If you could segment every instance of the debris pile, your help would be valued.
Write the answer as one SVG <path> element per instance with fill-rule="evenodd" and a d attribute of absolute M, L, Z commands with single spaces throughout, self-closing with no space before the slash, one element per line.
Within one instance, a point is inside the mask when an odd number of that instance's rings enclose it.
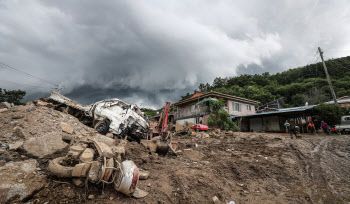
<path fill-rule="evenodd" d="M 0 183 L 0 197 L 5 201 L 15 200 L 26 201 L 36 193 L 44 188 L 46 183 L 47 175 L 54 175 L 60 177 L 66 177 L 73 178 L 72 182 L 78 186 L 86 185 L 86 181 L 97 184 L 101 183 L 108 184 L 113 182 L 115 189 L 127 195 L 133 195 L 138 198 L 145 197 L 147 193 L 137 188 L 138 180 L 147 178 L 147 172 L 143 172 L 131 161 L 122 161 L 125 156 L 125 146 L 128 141 L 113 139 L 99 134 L 96 130 L 81 123 L 77 118 L 62 112 L 50 108 L 50 104 L 42 101 L 30 102 L 25 106 L 5 107 L 6 111 L 1 112 L 0 123 L 0 132 L 1 140 L 0 155 L 1 177 L 7 179 L 2 179 Z"/>
<path fill-rule="evenodd" d="M 290 140 L 287 134 L 244 133 L 219 131 L 197 132 L 192 135 L 173 135 L 177 142 L 175 154 L 160 155 L 156 153 L 158 139 L 139 142 L 129 141 L 124 138 L 114 138 L 113 134 L 102 135 L 97 131 L 70 114 L 56 110 L 52 104 L 44 101 L 35 101 L 23 106 L 16 106 L 8 108 L 0 114 L 0 202 L 17 203 L 23 202 L 38 203 L 80 203 L 84 202 L 97 203 L 248 203 L 310 203 L 347 203 L 350 199 L 350 175 L 348 170 L 350 166 L 350 137 L 345 135 L 329 136 L 318 135 L 304 136 L 297 140 Z M 140 182 L 141 178 L 147 180 Z"/>

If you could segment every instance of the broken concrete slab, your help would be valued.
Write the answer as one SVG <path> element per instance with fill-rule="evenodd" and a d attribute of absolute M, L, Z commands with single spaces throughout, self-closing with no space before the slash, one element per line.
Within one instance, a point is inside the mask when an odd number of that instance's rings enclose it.
<path fill-rule="evenodd" d="M 1 102 L 0 105 L 1 110 L 3 108 L 7 108 L 8 109 L 12 107 L 10 103 L 6 102 Z"/>
<path fill-rule="evenodd" d="M 47 133 L 49 134 L 43 136 L 32 138 L 29 139 L 24 142 L 23 147 L 23 148 L 27 153 L 36 157 L 42 158 L 48 155 L 52 154 L 65 148 L 69 145 L 62 140 L 62 136 L 55 133 Z"/>
<path fill-rule="evenodd" d="M 0 108 L 0 113 L 8 111 L 8 109 L 6 108 Z"/>
<path fill-rule="evenodd" d="M 70 134 L 73 134 L 74 131 L 73 126 L 72 128 L 69 124 L 65 123 L 61 123 L 61 125 L 62 131 L 66 132 Z"/>
<path fill-rule="evenodd" d="M 7 162 L 4 166 L 0 167 L 0 187 L 3 198 L 6 203 L 9 199 L 19 196 L 20 201 L 24 201 L 32 196 L 37 192 L 41 190 L 45 186 L 46 182 L 46 176 L 36 173 L 35 171 L 38 165 L 37 161 L 33 159 L 19 162 Z"/>
<path fill-rule="evenodd" d="M 22 141 L 19 141 L 15 142 L 12 146 L 11 144 L 9 149 L 11 152 L 11 150 L 15 151 L 19 148 L 23 146 L 24 142 Z"/>

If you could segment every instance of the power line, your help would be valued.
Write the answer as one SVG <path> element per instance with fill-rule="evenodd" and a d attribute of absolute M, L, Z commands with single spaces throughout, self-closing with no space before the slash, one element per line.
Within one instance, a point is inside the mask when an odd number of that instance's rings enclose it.
<path fill-rule="evenodd" d="M 350 50 L 328 50 L 326 51 L 322 51 L 325 52 L 350 52 Z"/>
<path fill-rule="evenodd" d="M 45 79 L 40 78 L 28 73 L 18 69 L 12 66 L 6 64 L 0 61 L 0 66 L 5 67 L 3 68 L 7 68 L 22 74 L 27 76 L 33 78 L 37 79 L 43 82 L 45 82 L 54 86 L 58 86 L 49 81 Z"/>
<path fill-rule="evenodd" d="M 4 80 L 0 80 L 0 82 L 7 83 L 7 84 L 11 84 L 25 87 L 36 88 L 50 89 L 54 89 L 52 87 L 48 87 L 38 86 L 23 84 L 18 83 Z"/>

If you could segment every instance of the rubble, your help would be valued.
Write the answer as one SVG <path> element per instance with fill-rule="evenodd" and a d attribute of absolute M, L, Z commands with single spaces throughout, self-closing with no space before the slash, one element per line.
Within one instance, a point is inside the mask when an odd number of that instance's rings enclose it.
<path fill-rule="evenodd" d="M 63 131 L 67 133 L 72 134 L 73 134 L 74 130 L 69 124 L 65 123 L 61 123 L 62 132 Z"/>
<path fill-rule="evenodd" d="M 53 154 L 68 147 L 69 145 L 62 140 L 61 136 L 51 132 L 42 136 L 37 137 L 33 137 L 26 140 L 23 145 L 23 148 L 26 153 L 34 156 L 35 157 L 42 158 L 49 155 Z"/>
<path fill-rule="evenodd" d="M 6 108 L 0 108 L 0 113 L 5 112 L 9 109 Z"/>
<path fill-rule="evenodd" d="M 22 141 L 16 141 L 13 145 L 9 145 L 9 149 L 10 151 L 13 150 L 15 151 L 19 148 L 23 146 L 24 142 Z"/>
<path fill-rule="evenodd" d="M 147 115 L 142 112 L 135 104 L 128 104 L 118 99 L 108 99 L 96 102 L 88 106 L 85 106 L 62 95 L 55 92 L 51 92 L 51 96 L 45 100 L 53 103 L 56 109 L 66 113 L 70 113 L 80 119 L 85 124 L 87 124 L 93 127 L 100 133 L 104 135 L 110 132 L 120 137 L 130 136 L 128 137 L 139 142 L 139 141 L 146 138 L 150 129 L 150 126 Z"/>
<path fill-rule="evenodd" d="M 213 195 L 222 203 L 228 203 L 233 200 L 237 203 L 256 203 L 268 201 L 283 203 L 343 203 L 350 199 L 350 183 L 343 178 L 349 178 L 350 158 L 349 151 L 350 139 L 347 135 L 328 136 L 316 135 L 310 136 L 306 135 L 300 140 L 290 140 L 284 134 L 242 133 L 220 132 L 216 130 L 195 134 L 191 136 L 178 134 L 173 136 L 178 143 L 176 151 L 177 157 L 172 154 L 162 155 L 149 150 L 158 142 L 150 140 L 141 141 L 141 145 L 136 142 L 128 142 L 127 138 L 118 139 L 101 135 L 96 130 L 85 125 L 73 116 L 46 106 L 29 103 L 24 106 L 15 106 L 0 114 L 0 201 L 6 193 L 6 202 L 51 203 L 80 203 L 84 202 L 103 203 L 109 202 L 128 203 L 202 203 L 214 202 Z M 137 185 L 131 185 L 133 179 L 124 179 L 126 188 L 122 188 L 122 174 L 118 173 L 118 169 L 127 163 L 133 172 L 138 171 Z M 63 132 L 63 122 L 72 128 Z M 123 194 L 131 195 L 142 200 L 137 200 Z M 55 163 L 54 168 L 49 167 L 51 163 Z M 335 172 L 331 176 L 328 172 Z"/>
<path fill-rule="evenodd" d="M 0 102 L 0 109 L 7 108 L 5 109 L 9 109 L 14 106 L 14 105 L 7 102 Z"/>
<path fill-rule="evenodd" d="M 47 179 L 45 175 L 40 174 L 36 173 L 37 165 L 38 167 L 38 163 L 35 159 L 32 159 L 19 162 L 7 162 L 4 166 L 0 167 L 0 183 L 1 195 L 5 197 L 4 201 L 8 201 L 18 196 L 20 201 L 25 201 L 32 196 L 37 192 L 44 188 Z"/>

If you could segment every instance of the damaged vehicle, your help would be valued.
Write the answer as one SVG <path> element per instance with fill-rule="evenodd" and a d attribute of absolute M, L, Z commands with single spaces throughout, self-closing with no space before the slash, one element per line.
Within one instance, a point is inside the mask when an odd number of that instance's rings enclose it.
<path fill-rule="evenodd" d="M 104 135 L 110 132 L 114 135 L 121 137 L 127 136 L 129 138 L 140 142 L 141 139 L 146 139 L 150 129 L 150 125 L 146 114 L 142 112 L 138 106 L 134 104 L 128 104 L 116 98 L 104 100 L 97 102 L 87 106 L 83 105 L 64 96 L 56 92 L 52 91 L 50 96 L 47 100 L 55 105 L 55 109 L 73 115 L 86 125 L 93 127 L 100 133 Z"/>
<path fill-rule="evenodd" d="M 117 145 L 115 139 L 100 135 L 94 135 L 96 136 L 84 138 L 75 142 L 70 148 L 66 156 L 53 159 L 49 163 L 48 170 L 54 175 L 60 177 L 72 178 L 74 184 L 81 187 L 85 185 L 89 182 L 96 185 L 101 184 L 112 184 L 116 191 L 120 192 L 128 196 L 132 196 L 138 198 L 146 197 L 148 193 L 138 188 L 137 188 L 139 179 L 147 179 L 149 172 L 141 171 L 132 160 L 121 161 L 125 154 L 125 150 L 126 140 L 121 140 Z"/>

